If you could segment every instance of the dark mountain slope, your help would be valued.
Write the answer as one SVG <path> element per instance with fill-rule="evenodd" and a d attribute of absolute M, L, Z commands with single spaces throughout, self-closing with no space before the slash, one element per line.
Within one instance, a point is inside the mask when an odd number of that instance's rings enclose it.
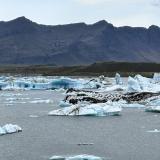
<path fill-rule="evenodd" d="M 50 26 L 44 25 L 40 25 L 29 20 L 24 17 L 20 17 L 14 20 L 6 22 L 0 22 L 0 64 L 46 64 L 69 65 L 90 64 L 99 61 L 114 61 L 147 62 L 160 62 L 160 28 L 154 25 L 148 28 L 148 29 L 140 27 L 115 27 L 105 21 L 100 21 L 96 23 L 91 25 L 87 25 L 84 23 L 80 23 L 64 25 Z"/>

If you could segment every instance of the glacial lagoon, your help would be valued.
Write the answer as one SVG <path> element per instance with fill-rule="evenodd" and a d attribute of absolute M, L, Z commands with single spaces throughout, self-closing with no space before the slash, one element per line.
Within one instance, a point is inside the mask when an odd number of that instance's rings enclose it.
<path fill-rule="evenodd" d="M 151 160 L 159 160 L 160 156 L 159 152 L 160 144 L 160 115 L 157 110 L 152 113 L 152 108 L 154 109 L 159 106 L 159 95 L 154 95 L 136 102 L 125 103 L 124 101 L 112 102 L 112 98 L 110 98 L 109 102 L 104 102 L 113 107 L 117 107 L 121 108 L 119 115 L 114 116 L 108 115 L 98 116 L 95 114 L 92 116 L 80 116 L 76 114 L 71 116 L 49 116 L 48 114 L 52 111 L 66 108 L 61 103 L 66 97 L 67 86 L 58 88 L 47 88 L 41 87 L 34 89 L 23 87 L 18 87 L 13 83 L 19 81 L 21 82 L 24 77 L 12 77 L 12 81 L 4 79 L 1 80 L 1 84 L 10 82 L 8 86 L 4 87 L 0 92 L 0 126 L 3 126 L 7 124 L 16 124 L 22 128 L 22 132 L 13 133 L 13 134 L 0 135 L 0 159 L 7 160 L 38 160 L 47 160 L 56 156 L 67 157 L 72 157 L 78 155 L 92 155 L 106 159 L 116 160 L 131 159 L 142 160 L 140 159 Z M 155 85 L 156 90 L 153 92 L 159 93 L 158 89 L 159 85 L 158 79 L 148 79 L 139 76 L 139 80 L 137 78 L 130 79 L 128 86 L 128 78 L 117 80 L 115 78 L 107 79 L 106 83 L 101 80 L 94 81 L 93 78 L 82 79 L 74 84 L 75 90 L 78 90 L 78 94 L 87 91 L 98 92 L 99 95 L 103 94 L 118 93 L 128 92 L 132 93 L 136 91 L 136 93 L 152 93 Z M 35 76 L 34 79 L 34 83 L 51 83 L 52 78 L 41 77 L 35 82 Z M 91 105 L 93 104 L 81 102 L 77 105 Z M 30 85 L 33 79 L 31 76 L 25 83 L 29 81 Z M 95 98 L 95 94 L 91 93 L 86 95 Z M 71 95 L 72 96 L 78 95 L 74 90 Z M 149 112 L 146 110 L 150 107 L 152 107 Z M 87 85 L 89 81 L 91 85 Z M 143 84 L 140 79 L 143 79 Z M 56 80 L 60 78 L 57 76 Z"/>

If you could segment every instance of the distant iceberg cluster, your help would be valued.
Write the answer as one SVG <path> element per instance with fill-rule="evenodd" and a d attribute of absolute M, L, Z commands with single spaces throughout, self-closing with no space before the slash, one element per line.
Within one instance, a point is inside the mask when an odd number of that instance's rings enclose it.
<path fill-rule="evenodd" d="M 3 90 L 19 90 L 17 89 L 24 90 L 43 90 L 56 89 L 65 88 L 63 89 L 74 88 L 89 88 L 97 88 L 101 87 L 102 84 L 100 82 L 96 81 L 80 79 L 76 79 L 65 77 L 56 78 L 52 77 L 0 77 L 0 89 Z"/>
<path fill-rule="evenodd" d="M 91 78 L 80 78 L 76 77 L 72 78 L 66 77 L 47 77 L 39 76 L 35 77 L 1 76 L 0 79 L 0 89 L 5 91 L 6 90 L 53 90 L 64 94 L 65 98 L 60 101 L 59 106 L 60 108 L 49 112 L 48 114 L 54 116 L 99 116 L 120 115 L 123 108 L 130 107 L 145 108 L 145 111 L 160 112 L 160 74 L 156 73 L 154 74 L 153 78 L 147 78 L 140 75 L 136 75 L 135 77 L 121 78 L 120 74 L 116 73 L 115 77 L 111 78 L 103 76 Z M 28 102 L 30 103 L 42 103 L 49 104 L 53 103 L 54 99 L 43 99 L 38 100 L 34 100 Z M 14 101 L 14 98 L 9 101 Z"/>

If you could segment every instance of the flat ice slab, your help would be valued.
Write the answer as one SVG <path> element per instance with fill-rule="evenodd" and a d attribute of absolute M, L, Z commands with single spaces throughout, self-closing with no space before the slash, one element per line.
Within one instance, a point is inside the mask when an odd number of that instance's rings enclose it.
<path fill-rule="evenodd" d="M 153 133 L 160 133 L 160 130 L 156 129 L 152 130 L 150 130 L 146 132 Z"/>
<path fill-rule="evenodd" d="M 105 103 L 98 103 L 100 104 L 96 104 L 80 105 L 82 104 L 73 105 L 69 107 L 61 108 L 63 109 L 54 110 L 48 113 L 48 115 L 55 116 L 102 116 L 115 115 L 119 115 L 122 109 L 121 108 L 121 107 L 116 106 L 112 106 Z"/>
<path fill-rule="evenodd" d="M 103 158 L 91 155 L 77 155 L 75 156 L 53 156 L 49 159 L 52 160 L 102 160 Z"/>
<path fill-rule="evenodd" d="M 150 106 L 146 108 L 146 111 L 149 112 L 155 112 L 160 113 L 160 106 Z"/>
<path fill-rule="evenodd" d="M 0 135 L 11 134 L 12 133 L 21 132 L 22 131 L 21 127 L 20 127 L 17 125 L 9 124 L 7 124 L 2 127 L 0 127 Z"/>

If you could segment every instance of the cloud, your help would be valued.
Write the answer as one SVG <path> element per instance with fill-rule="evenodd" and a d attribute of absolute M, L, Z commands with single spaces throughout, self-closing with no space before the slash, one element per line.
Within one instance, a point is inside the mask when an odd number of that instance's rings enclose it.
<path fill-rule="evenodd" d="M 159 7 L 160 5 L 160 0 L 153 0 L 151 4 L 156 7 Z"/>
<path fill-rule="evenodd" d="M 127 4 L 138 3 L 136 4 L 141 3 L 143 2 L 144 3 L 148 1 L 148 2 L 151 1 L 153 0 L 72 0 L 74 1 L 85 5 L 94 5 L 106 3 L 111 3 L 115 4 L 120 3 L 129 3 Z M 160 0 L 154 0 L 152 1 L 160 1 Z"/>
<path fill-rule="evenodd" d="M 101 4 L 106 2 L 110 2 L 113 0 L 73 0 L 76 2 L 86 5 L 92 5 Z"/>

